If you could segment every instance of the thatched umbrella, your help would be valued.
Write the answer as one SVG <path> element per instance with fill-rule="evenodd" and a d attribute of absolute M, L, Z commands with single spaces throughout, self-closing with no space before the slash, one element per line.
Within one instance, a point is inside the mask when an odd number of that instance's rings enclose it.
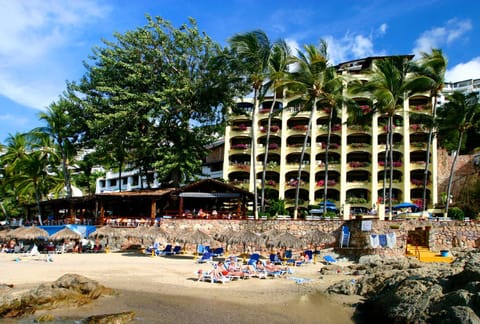
<path fill-rule="evenodd" d="M 158 239 L 166 239 L 168 240 L 171 236 L 171 234 L 162 228 L 157 226 L 151 226 L 149 227 L 144 228 L 141 230 L 144 239 L 150 239 L 154 241 Z"/>
<path fill-rule="evenodd" d="M 292 248 L 297 249 L 302 248 L 304 244 L 302 240 L 301 240 L 297 237 L 289 232 L 280 232 L 277 236 L 269 238 L 267 242 L 267 246 L 274 247 Z"/>
<path fill-rule="evenodd" d="M 249 230 L 245 229 L 238 232 L 235 232 L 231 237 L 229 241 L 229 243 L 234 244 L 243 244 L 243 251 L 245 254 L 246 250 L 246 245 L 249 244 L 253 244 L 257 245 L 265 243 L 261 236 Z"/>
<path fill-rule="evenodd" d="M 334 243 L 336 239 L 334 235 L 316 229 L 306 233 L 302 238 L 307 244 L 316 245 L 314 246 L 325 244 L 329 244 Z"/>
<path fill-rule="evenodd" d="M 78 240 L 82 239 L 82 235 L 79 233 L 67 227 L 66 227 L 55 233 L 50 236 L 50 239 L 54 241 L 69 240 Z"/>
<path fill-rule="evenodd" d="M 228 248 L 230 241 L 230 239 L 234 236 L 236 232 L 231 228 L 229 228 L 221 233 L 215 234 L 214 238 L 219 241 L 222 242 L 224 242 L 226 246 L 225 248 L 225 252 L 228 256 Z"/>
<path fill-rule="evenodd" d="M 0 230 L 0 240 L 6 240 L 10 238 L 11 237 L 11 233 L 13 230 L 9 228 L 4 229 Z"/>
<path fill-rule="evenodd" d="M 195 251 L 197 251 L 198 247 L 199 244 L 210 243 L 213 239 L 210 235 L 198 229 L 193 232 L 186 232 L 181 235 L 177 238 L 177 240 L 184 243 L 184 251 L 185 249 L 185 245 L 188 243 L 195 244 L 196 246 Z M 196 256 L 196 254 L 194 254 L 194 259 Z"/>
<path fill-rule="evenodd" d="M 93 232 L 89 234 L 89 236 L 90 238 L 95 237 L 95 238 L 100 237 L 120 237 L 120 235 L 119 231 L 115 228 L 108 226 L 101 226 L 103 227 L 95 228 L 97 229 Z"/>
<path fill-rule="evenodd" d="M 40 238 L 46 238 L 50 237 L 47 231 L 35 226 L 31 226 L 29 227 L 20 227 L 16 229 L 10 233 L 11 237 L 22 240 L 32 240 Z"/>

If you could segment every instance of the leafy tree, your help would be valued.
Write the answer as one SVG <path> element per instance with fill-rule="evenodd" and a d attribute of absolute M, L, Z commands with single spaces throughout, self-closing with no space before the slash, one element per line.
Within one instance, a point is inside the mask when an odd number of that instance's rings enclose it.
<path fill-rule="evenodd" d="M 373 99 L 373 107 L 372 112 L 387 117 L 387 140 L 385 148 L 385 169 L 389 164 L 389 191 L 388 195 L 389 213 L 389 217 L 391 220 L 392 210 L 392 195 L 393 173 L 393 139 L 394 117 L 397 112 L 402 110 L 404 102 L 412 92 L 416 91 L 415 75 L 410 74 L 414 70 L 409 58 L 404 56 L 395 56 L 378 59 L 369 74 L 369 80 L 365 83 L 351 83 L 351 93 L 369 92 Z M 385 203 L 386 193 L 386 170 L 384 170 L 383 198 Z"/>
<path fill-rule="evenodd" d="M 308 123 L 299 163 L 298 178 L 296 189 L 294 215 L 295 219 L 298 213 L 299 197 L 299 188 L 303 165 L 302 163 L 307 145 L 310 132 L 316 109 L 320 108 L 329 111 L 327 143 L 325 154 L 324 199 L 326 202 L 328 189 L 327 185 L 328 181 L 328 160 L 332 123 L 341 109 L 344 102 L 342 79 L 337 75 L 335 67 L 328 64 L 327 43 L 322 40 L 318 48 L 313 45 L 307 45 L 304 47 L 305 53 L 299 51 L 297 55 L 293 60 L 297 68 L 291 72 L 287 85 L 289 97 L 295 98 L 289 101 L 289 106 L 299 106 L 306 110 L 310 110 L 310 115 Z M 326 214 L 326 204 L 324 204 L 324 214 Z"/>
<path fill-rule="evenodd" d="M 474 92 L 467 94 L 459 92 L 455 92 L 450 95 L 446 96 L 447 102 L 438 110 L 438 121 L 441 140 L 444 147 L 454 152 L 454 159 L 453 159 L 447 186 L 447 197 L 451 197 L 452 184 L 456 166 L 457 158 L 466 139 L 466 135 L 469 130 L 478 126 L 480 118 L 480 107 L 478 94 Z M 445 214 L 448 215 L 449 209 L 450 199 L 446 199 L 445 208 Z"/>
<path fill-rule="evenodd" d="M 421 58 L 414 67 L 417 73 L 420 77 L 415 81 L 416 87 L 428 89 L 430 94 L 430 100 L 432 103 L 431 121 L 435 120 L 437 109 L 437 99 L 438 95 L 443 89 L 445 75 L 447 64 L 447 60 L 440 49 L 432 49 L 431 53 L 423 53 Z M 435 129 L 432 122 L 429 126 L 429 135 L 427 143 L 427 152 L 425 164 L 423 184 L 423 189 L 422 202 L 423 210 L 427 210 L 427 188 L 429 172 L 432 141 L 435 135 Z"/>
<path fill-rule="evenodd" d="M 259 97 L 260 93 L 265 81 L 268 77 L 269 60 L 270 60 L 273 45 L 266 34 L 260 30 L 256 30 L 242 34 L 237 34 L 230 38 L 229 42 L 236 57 L 242 67 L 246 81 L 250 84 L 253 91 L 253 107 L 252 116 L 251 139 L 251 165 L 253 176 L 254 186 L 254 196 L 253 215 L 255 219 L 258 219 L 258 191 L 256 181 L 256 149 L 257 137 L 255 132 L 256 116 L 260 102 Z"/>
<path fill-rule="evenodd" d="M 215 139 L 215 134 L 223 130 L 226 107 L 230 106 L 237 90 L 238 77 L 227 65 L 226 51 L 199 30 L 194 19 L 176 29 L 168 22 L 159 17 L 147 17 L 148 25 L 123 34 L 115 33 L 115 41 L 104 41 L 104 47 L 94 48 L 90 63 L 85 63 L 87 72 L 81 80 L 70 85 L 71 93 L 75 94 L 79 103 L 76 107 L 86 117 L 82 119 L 88 129 L 82 139 L 84 144 L 95 148 L 106 162 L 117 166 L 120 174 L 125 166 L 141 169 L 144 174 L 157 169 L 160 179 L 176 187 L 181 183 L 192 181 L 196 176 L 201 174 L 201 160 L 207 153 L 204 147 Z"/>

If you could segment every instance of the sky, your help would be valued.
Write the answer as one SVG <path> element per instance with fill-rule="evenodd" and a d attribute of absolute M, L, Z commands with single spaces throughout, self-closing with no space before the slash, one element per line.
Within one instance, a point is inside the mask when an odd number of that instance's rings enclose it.
<path fill-rule="evenodd" d="M 122 33 L 147 25 L 146 15 L 159 16 L 169 21 L 176 27 L 188 22 L 190 17 L 195 19 L 199 28 L 214 40 L 224 46 L 228 46 L 228 39 L 233 35 L 259 29 L 264 31 L 271 40 L 284 39 L 295 49 L 300 49 L 307 44 L 319 45 L 320 39 L 327 40 L 330 63 L 334 64 L 370 56 L 412 54 L 418 57 L 420 52 L 430 52 L 431 48 L 441 48 L 448 60 L 446 81 L 453 82 L 480 77 L 480 1 L 468 0 L 295 0 L 79 0 L 0 0 L 0 143 L 5 143 L 10 134 L 26 132 L 43 125 L 37 116 L 60 97 L 66 86 L 66 82 L 79 80 L 85 73 L 83 62 L 87 61 L 95 46 L 104 46 L 102 40 L 114 40 L 114 33 Z"/>

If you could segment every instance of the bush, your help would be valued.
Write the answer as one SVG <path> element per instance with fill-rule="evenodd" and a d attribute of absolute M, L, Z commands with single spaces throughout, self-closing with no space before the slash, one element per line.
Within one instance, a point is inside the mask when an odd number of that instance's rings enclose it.
<path fill-rule="evenodd" d="M 464 211 L 457 207 L 453 207 L 449 209 L 448 213 L 448 217 L 455 220 L 464 220 Z"/>

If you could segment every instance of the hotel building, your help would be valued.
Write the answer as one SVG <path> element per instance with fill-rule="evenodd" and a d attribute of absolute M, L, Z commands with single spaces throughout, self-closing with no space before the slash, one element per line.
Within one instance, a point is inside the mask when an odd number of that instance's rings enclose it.
<path fill-rule="evenodd" d="M 287 209 L 293 209 L 297 181 L 300 180 L 300 207 L 306 209 L 323 201 L 324 185 L 328 188 L 327 199 L 334 202 L 337 208 L 351 211 L 364 211 L 378 208 L 382 201 L 384 169 L 387 173 L 387 194 L 389 185 L 389 167 L 384 167 L 385 145 L 387 136 L 385 116 L 375 115 L 369 124 L 361 125 L 347 125 L 347 114 L 346 107 L 332 124 L 331 141 L 329 149 L 328 183 L 324 183 L 325 165 L 325 150 L 327 139 L 328 113 L 320 110 L 315 112 L 309 135 L 307 129 L 310 112 L 287 107 L 287 98 L 278 98 L 274 108 L 275 113 L 271 123 L 265 186 L 267 193 L 266 197 L 285 200 Z M 392 199 L 393 203 L 406 201 L 422 205 L 424 171 L 427 151 L 428 129 L 423 123 L 425 115 L 431 114 L 431 103 L 427 93 L 419 93 L 412 96 L 404 102 L 403 109 L 397 111 L 394 117 L 393 152 L 393 165 L 394 169 Z M 256 123 L 252 126 L 253 99 L 243 99 L 237 103 L 237 107 L 243 110 L 244 114 L 233 114 L 226 130 L 223 171 L 223 177 L 230 183 L 252 192 L 257 184 L 259 198 L 260 192 L 269 112 L 274 99 L 267 97 L 260 103 L 256 118 Z M 337 67 L 339 73 L 357 79 L 366 80 L 366 73 L 380 57 L 369 57 L 340 64 Z M 431 148 L 431 155 L 428 178 L 427 205 L 430 209 L 437 201 L 437 144 L 435 139 Z M 302 178 L 297 180 L 301 153 L 305 137 L 308 136 L 308 144 L 302 164 Z M 366 97 L 354 97 L 360 106 L 369 104 Z M 251 156 L 252 128 L 256 150 L 256 157 Z M 256 163 L 256 177 L 252 172 L 251 163 Z"/>

